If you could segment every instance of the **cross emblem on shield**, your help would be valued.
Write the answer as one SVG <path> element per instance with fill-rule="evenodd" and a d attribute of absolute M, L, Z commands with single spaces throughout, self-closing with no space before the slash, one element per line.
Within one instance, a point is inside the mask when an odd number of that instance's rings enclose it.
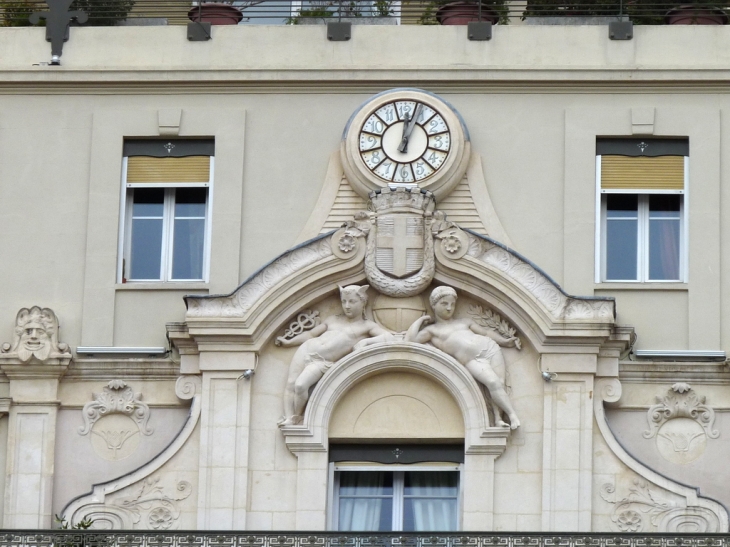
<path fill-rule="evenodd" d="M 423 265 L 424 255 L 424 217 L 410 214 L 396 213 L 382 215 L 377 218 L 376 265 L 379 270 L 393 277 L 402 278 L 418 272 Z"/>

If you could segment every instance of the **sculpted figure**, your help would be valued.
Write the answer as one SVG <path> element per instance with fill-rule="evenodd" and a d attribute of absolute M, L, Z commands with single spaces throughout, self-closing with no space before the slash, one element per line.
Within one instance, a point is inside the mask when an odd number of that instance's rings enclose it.
<path fill-rule="evenodd" d="M 450 287 L 442 286 L 433 290 L 430 297 L 430 302 L 435 314 L 435 322 L 429 325 L 431 316 L 423 316 L 414 322 L 408 330 L 404 339 L 409 342 L 425 343 L 430 342 L 437 348 L 453 357 L 467 368 L 471 375 L 488 388 L 492 400 L 496 426 L 507 427 L 501 416 L 501 410 L 509 417 L 509 427 L 516 429 L 520 423 L 504 388 L 505 362 L 499 345 L 515 346 L 515 338 L 506 339 L 501 337 L 496 341 L 492 339 L 493 333 L 477 324 L 470 318 L 453 319 L 457 297 L 456 291 Z"/>
<path fill-rule="evenodd" d="M 58 321 L 52 309 L 34 306 L 30 308 L 22 308 L 17 315 L 12 344 L 4 344 L 2 348 L 4 353 L 17 353 L 19 360 L 26 363 L 34 357 L 40 361 L 46 361 L 52 353 L 65 353 L 68 345 L 58 342 Z"/>
<path fill-rule="evenodd" d="M 375 323 L 364 318 L 364 309 L 367 302 L 367 292 L 369 285 L 360 286 L 353 285 L 340 288 L 340 292 L 343 314 L 329 317 L 316 327 L 288 340 L 281 336 L 276 339 L 276 345 L 286 347 L 299 346 L 291 362 L 284 397 L 284 418 L 278 423 L 283 426 L 301 423 L 303 412 L 309 397 L 309 389 L 319 381 L 328 369 L 337 361 L 353 351 L 358 344 L 358 349 L 365 345 L 390 340 L 394 337 Z"/>

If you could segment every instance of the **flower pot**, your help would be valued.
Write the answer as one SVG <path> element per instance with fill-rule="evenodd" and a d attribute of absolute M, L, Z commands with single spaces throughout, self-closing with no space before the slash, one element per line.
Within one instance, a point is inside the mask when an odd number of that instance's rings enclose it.
<path fill-rule="evenodd" d="M 716 7 L 703 7 L 691 5 L 681 5 L 667 12 L 665 19 L 668 24 L 689 25 L 724 25 L 728 23 L 728 16 L 724 10 Z"/>
<path fill-rule="evenodd" d="M 237 25 L 243 18 L 241 11 L 236 7 L 229 4 L 221 3 L 203 3 L 189 10 L 188 17 L 192 22 L 206 22 L 215 25 Z"/>
<path fill-rule="evenodd" d="M 441 25 L 465 25 L 470 22 L 484 21 L 488 21 L 494 24 L 498 23 L 499 19 L 499 14 L 483 4 L 481 7 L 481 19 L 479 12 L 479 4 L 462 1 L 460 2 L 453 2 L 439 7 L 436 13 L 436 18 Z"/>

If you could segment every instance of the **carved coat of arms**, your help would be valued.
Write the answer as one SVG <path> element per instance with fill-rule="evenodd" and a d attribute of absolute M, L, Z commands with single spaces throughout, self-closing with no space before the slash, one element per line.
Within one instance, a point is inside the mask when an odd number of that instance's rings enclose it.
<path fill-rule="evenodd" d="M 431 217 L 435 202 L 431 193 L 415 189 L 398 188 L 394 190 L 384 189 L 370 195 L 374 218 L 374 224 L 368 235 L 365 262 L 365 271 L 370 284 L 382 293 L 390 296 L 401 297 L 411 296 L 422 292 L 432 281 L 435 269 L 433 236 L 431 232 Z"/>

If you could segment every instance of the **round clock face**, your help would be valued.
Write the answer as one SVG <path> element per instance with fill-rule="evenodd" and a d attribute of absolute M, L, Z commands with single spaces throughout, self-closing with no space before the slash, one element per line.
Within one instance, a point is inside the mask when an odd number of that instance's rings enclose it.
<path fill-rule="evenodd" d="M 451 136 L 449 128 L 443 116 L 432 107 L 417 100 L 394 100 L 379 107 L 363 123 L 359 132 L 359 150 L 362 160 L 367 168 L 385 183 L 409 185 L 424 181 L 436 173 L 445 163 L 451 150 Z"/>
<path fill-rule="evenodd" d="M 353 190 L 366 200 L 370 193 L 388 187 L 413 187 L 433 193 L 437 200 L 446 195 L 463 179 L 470 157 L 469 136 L 463 121 L 454 108 L 436 95 L 418 89 L 404 88 L 384 92 L 374 96 L 353 114 L 346 127 L 340 149 L 340 158 L 344 174 Z"/>

